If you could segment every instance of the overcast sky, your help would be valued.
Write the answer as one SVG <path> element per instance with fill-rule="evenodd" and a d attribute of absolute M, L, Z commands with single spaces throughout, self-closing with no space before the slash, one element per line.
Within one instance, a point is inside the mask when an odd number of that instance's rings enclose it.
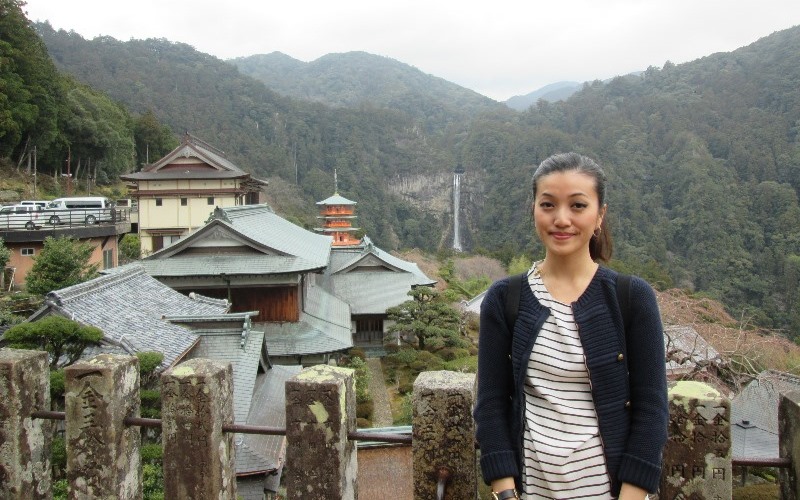
<path fill-rule="evenodd" d="M 311 61 L 327 53 L 361 51 L 387 56 L 500 101 L 561 81 L 589 81 L 661 66 L 668 60 L 679 63 L 742 47 L 774 32 L 800 24 L 800 1 L 796 0 L 495 0 L 485 2 L 422 0 L 389 1 L 383 0 L 132 0 L 27 0 L 25 8 L 31 20 L 49 20 L 55 29 L 73 30 L 89 39 L 106 34 L 120 40 L 158 38 L 187 43 L 198 50 L 224 59 L 279 51 L 302 61 Z"/>

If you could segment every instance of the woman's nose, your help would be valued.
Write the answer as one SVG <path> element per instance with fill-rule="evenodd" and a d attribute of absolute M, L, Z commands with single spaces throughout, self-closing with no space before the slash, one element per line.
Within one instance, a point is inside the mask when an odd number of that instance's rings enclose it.
<path fill-rule="evenodd" d="M 555 215 L 554 224 L 559 227 L 564 227 L 570 225 L 570 220 L 568 214 L 561 210 L 558 210 Z"/>

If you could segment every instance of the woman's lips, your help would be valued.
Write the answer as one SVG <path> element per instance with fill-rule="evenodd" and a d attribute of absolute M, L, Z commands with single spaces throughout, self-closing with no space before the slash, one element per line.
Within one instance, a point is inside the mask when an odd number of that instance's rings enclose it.
<path fill-rule="evenodd" d="M 560 240 L 564 240 L 568 239 L 574 235 L 570 233 L 566 233 L 554 232 L 556 233 L 551 233 L 551 236 L 555 239 Z"/>

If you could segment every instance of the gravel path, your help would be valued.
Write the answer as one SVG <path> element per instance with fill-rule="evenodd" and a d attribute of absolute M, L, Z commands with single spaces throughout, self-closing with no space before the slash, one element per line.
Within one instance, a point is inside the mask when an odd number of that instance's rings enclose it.
<path fill-rule="evenodd" d="M 373 427 L 388 427 L 393 425 L 393 421 L 389 396 L 386 387 L 381 367 L 381 362 L 379 358 L 367 358 L 366 361 L 370 374 L 369 391 L 372 396 L 374 405 L 373 420 Z"/>

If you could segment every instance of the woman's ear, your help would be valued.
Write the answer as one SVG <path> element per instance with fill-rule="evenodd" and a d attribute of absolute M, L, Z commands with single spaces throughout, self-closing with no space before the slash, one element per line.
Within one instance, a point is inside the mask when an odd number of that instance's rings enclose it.
<path fill-rule="evenodd" d="M 608 206 L 609 205 L 605 204 L 600 208 L 598 218 L 598 227 L 602 226 L 602 223 L 607 211 Z"/>

